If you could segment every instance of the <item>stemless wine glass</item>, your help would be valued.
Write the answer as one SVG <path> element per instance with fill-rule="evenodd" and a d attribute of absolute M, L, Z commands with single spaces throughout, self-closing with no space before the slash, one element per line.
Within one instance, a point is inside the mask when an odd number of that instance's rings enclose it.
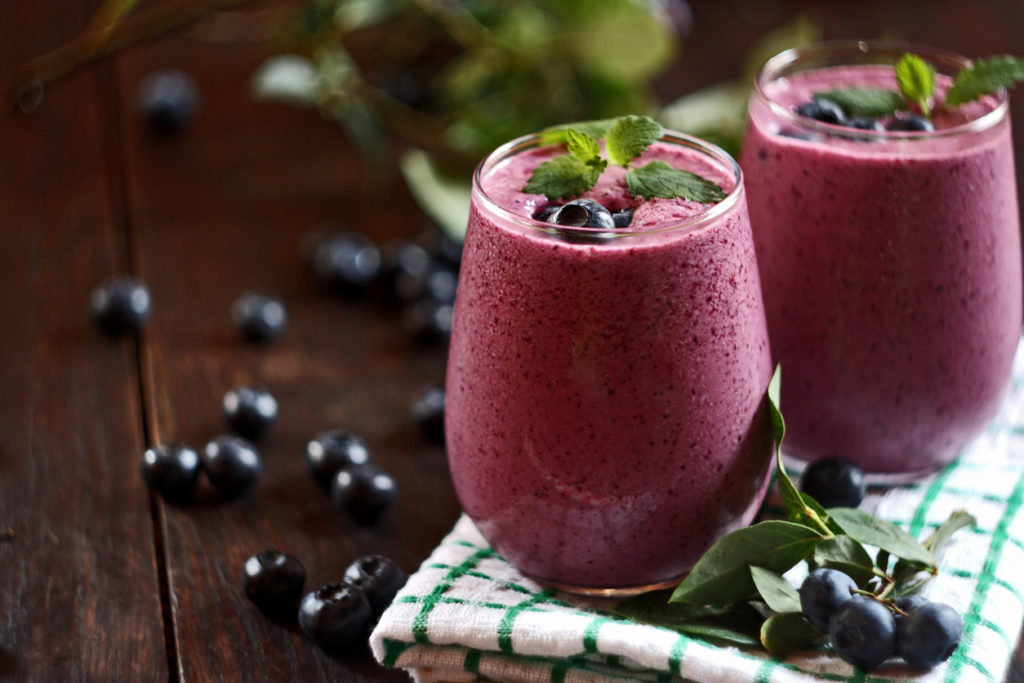
<path fill-rule="evenodd" d="M 771 435 L 765 393 L 772 372 L 763 306 L 740 169 L 724 151 L 683 134 L 667 134 L 647 150 L 644 159 L 663 159 L 716 180 L 728 193 L 725 200 L 710 206 L 678 200 L 641 201 L 631 227 L 613 231 L 558 226 L 531 218 L 544 198 L 520 192 L 532 168 L 563 150 L 543 145 L 539 135 L 516 139 L 492 153 L 476 170 L 451 340 L 447 379 L 446 434 L 452 477 L 462 506 L 496 550 L 528 576 L 556 588 L 591 594 L 626 594 L 677 582 L 716 538 L 751 521 L 765 493 L 771 461 Z M 617 211 L 632 202 L 623 191 L 601 186 L 587 194 Z"/>
<path fill-rule="evenodd" d="M 1006 94 L 1003 90 L 950 111 L 936 111 L 933 131 L 859 130 L 873 122 L 837 126 L 796 115 L 796 107 L 818 93 L 853 87 L 897 89 L 894 66 L 904 53 L 915 53 L 937 66 L 938 101 L 967 59 L 948 52 L 917 45 L 846 41 L 786 51 L 768 61 L 756 79 L 741 162 L 744 169 L 774 357 L 783 367 L 782 407 L 787 419 L 786 453 L 804 463 L 828 456 L 843 456 L 861 465 L 878 480 L 908 480 L 948 462 L 992 419 L 1007 385 L 1022 323 L 1022 284 L 1018 208 Z"/>

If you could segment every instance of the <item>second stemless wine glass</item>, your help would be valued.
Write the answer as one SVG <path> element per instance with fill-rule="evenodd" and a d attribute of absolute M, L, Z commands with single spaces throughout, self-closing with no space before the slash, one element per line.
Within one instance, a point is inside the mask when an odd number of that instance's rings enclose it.
<path fill-rule="evenodd" d="M 771 461 L 771 433 L 764 396 L 772 372 L 763 307 L 740 169 L 722 150 L 683 135 L 667 134 L 644 154 L 716 179 L 729 195 L 713 206 L 675 200 L 654 200 L 634 214 L 634 226 L 614 231 L 556 226 L 531 217 L 544 198 L 520 192 L 532 168 L 559 151 L 542 145 L 539 136 L 518 139 L 495 151 L 477 170 L 454 317 L 447 377 L 446 429 L 449 460 L 456 491 L 465 510 L 496 549 L 527 576 L 559 588 L 592 594 L 625 594 L 677 582 L 716 538 L 751 521 L 765 492 Z M 605 187 L 588 194 L 607 204 L 631 201 L 624 193 Z"/>
<path fill-rule="evenodd" d="M 798 460 L 811 461 L 828 456 L 846 456 L 882 480 L 908 479 L 947 463 L 992 419 L 1008 383 L 1012 359 L 1021 333 L 1022 287 L 1018 208 L 1006 95 L 1003 91 L 934 116 L 935 131 L 873 131 L 826 123 L 797 115 L 796 108 L 820 92 L 851 87 L 897 89 L 894 65 L 907 51 L 921 56 L 937 66 L 939 100 L 955 72 L 969 63 L 963 56 L 917 45 L 855 42 L 818 45 L 785 52 L 768 61 L 757 78 L 741 160 L 746 177 L 753 229 L 764 290 L 773 354 L 783 367 L 782 407 L 787 419 L 786 452 Z"/>

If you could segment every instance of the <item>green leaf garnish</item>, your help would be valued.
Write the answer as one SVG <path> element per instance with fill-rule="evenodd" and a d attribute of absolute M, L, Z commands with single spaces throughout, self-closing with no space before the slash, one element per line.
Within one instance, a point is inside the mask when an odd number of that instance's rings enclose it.
<path fill-rule="evenodd" d="M 673 593 L 669 601 L 699 604 L 723 604 L 748 598 L 755 593 L 755 586 L 749 570 L 749 566 L 756 565 L 778 573 L 783 573 L 811 554 L 822 536 L 805 526 L 784 521 L 769 520 L 731 532 L 720 539 L 700 558 L 689 574 Z"/>
<path fill-rule="evenodd" d="M 853 87 L 855 88 L 835 89 L 815 94 L 815 96 L 830 100 L 839 106 L 847 115 L 877 118 L 888 116 L 898 111 L 907 109 L 907 105 L 902 95 L 891 90 Z"/>
<path fill-rule="evenodd" d="M 631 161 L 642 154 L 647 148 L 663 134 L 662 126 L 648 117 L 630 115 L 618 118 L 606 135 L 606 150 L 612 162 L 624 167 L 628 167 Z"/>
<path fill-rule="evenodd" d="M 529 193 L 543 194 L 550 200 L 573 197 L 583 193 L 593 187 L 604 168 L 588 164 L 571 155 L 564 155 L 542 162 L 533 172 L 523 191 Z"/>
<path fill-rule="evenodd" d="M 656 160 L 632 169 L 626 175 L 627 186 L 631 194 L 648 199 L 655 197 L 668 198 L 678 197 L 702 203 L 714 203 L 722 200 L 727 196 L 720 186 L 692 172 L 675 168 L 660 160 Z"/>
<path fill-rule="evenodd" d="M 751 577 L 758 592 L 769 608 L 777 612 L 799 612 L 801 608 L 799 593 L 781 574 L 753 564 L 750 568 Z"/>
<path fill-rule="evenodd" d="M 917 55 L 905 53 L 895 67 L 897 81 L 900 91 L 905 99 L 916 104 L 925 116 L 930 116 L 932 100 L 935 88 L 935 67 Z"/>
<path fill-rule="evenodd" d="M 1024 79 L 1024 59 L 1006 55 L 975 60 L 972 66 L 962 69 L 956 74 L 952 85 L 946 94 L 945 106 L 952 107 L 971 101 L 1000 88 L 1010 87 Z"/>
<path fill-rule="evenodd" d="M 627 167 L 664 133 L 662 126 L 648 117 L 631 115 L 612 120 L 595 121 L 548 129 L 540 135 L 543 144 L 565 144 L 569 154 L 553 158 L 538 165 L 522 190 L 527 193 L 544 194 L 549 200 L 569 198 L 583 194 L 595 185 L 609 162 L 602 157 L 598 139 L 605 138 L 605 150 L 610 160 L 620 166 Z M 676 169 L 661 161 L 655 161 L 639 169 L 630 169 L 626 178 L 627 189 L 634 195 L 647 199 L 655 197 L 670 198 L 679 197 L 705 203 L 722 201 L 727 195 L 718 185 L 693 173 Z"/>
<path fill-rule="evenodd" d="M 875 565 L 871 557 L 861 544 L 850 536 L 842 535 L 837 535 L 818 544 L 813 555 L 814 564 L 818 567 L 835 569 L 844 573 L 853 578 L 860 588 L 867 588 L 870 581 L 875 578 Z"/>
<path fill-rule="evenodd" d="M 767 619 L 761 627 L 759 640 L 765 649 L 774 656 L 783 657 L 793 652 L 813 648 L 826 639 L 826 635 L 816 629 L 798 612 L 787 612 L 773 615 Z"/>
<path fill-rule="evenodd" d="M 861 543 L 881 548 L 907 561 L 914 562 L 927 567 L 934 567 L 935 561 L 934 555 L 909 534 L 890 522 L 878 518 L 862 510 L 853 508 L 836 508 L 829 510 L 829 514 L 838 522 L 850 537 Z"/>

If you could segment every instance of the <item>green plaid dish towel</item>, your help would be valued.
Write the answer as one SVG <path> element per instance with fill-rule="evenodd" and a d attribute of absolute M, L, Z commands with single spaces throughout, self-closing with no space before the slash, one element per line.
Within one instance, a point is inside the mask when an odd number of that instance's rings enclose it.
<path fill-rule="evenodd" d="M 942 683 L 976 682 L 995 683 L 1004 679 L 1024 620 L 1024 468 L 1024 353 L 1017 353 L 1010 394 L 990 428 L 951 465 L 916 484 L 872 492 L 861 506 L 922 538 L 958 509 L 965 509 L 977 518 L 977 526 L 958 532 L 940 555 L 940 573 L 925 587 L 924 596 L 953 605 L 965 618 L 961 646 L 950 660 L 929 672 L 915 671 L 894 660 L 869 674 L 860 673 L 825 649 L 775 659 L 760 651 L 718 645 L 666 629 L 632 622 L 614 615 L 605 605 L 549 590 L 523 577 L 489 546 L 465 515 L 410 579 L 373 631 L 370 644 L 377 659 L 387 666 L 407 669 L 416 681 L 666 681 L 794 683 L 819 680 L 876 683 L 909 679 Z"/>

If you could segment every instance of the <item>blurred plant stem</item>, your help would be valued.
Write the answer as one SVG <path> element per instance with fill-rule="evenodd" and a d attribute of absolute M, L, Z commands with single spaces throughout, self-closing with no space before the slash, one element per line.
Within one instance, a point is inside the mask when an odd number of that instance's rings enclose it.
<path fill-rule="evenodd" d="M 212 12 L 243 4 L 253 0 L 170 0 L 150 9 L 129 15 L 138 0 L 108 0 L 94 15 L 85 29 L 72 40 L 49 52 L 23 63 L 17 70 L 13 83 L 4 84 L 4 104 L 16 104 L 26 90 L 40 88 L 56 81 L 81 67 L 132 46 L 158 37 L 172 30 L 188 25 Z M 11 99 L 7 103 L 9 89 Z"/>

